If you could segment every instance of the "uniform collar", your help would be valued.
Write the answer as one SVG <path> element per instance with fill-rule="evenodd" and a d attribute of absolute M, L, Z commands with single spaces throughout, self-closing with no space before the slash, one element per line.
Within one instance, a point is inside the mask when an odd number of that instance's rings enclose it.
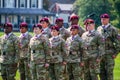
<path fill-rule="evenodd" d="M 47 27 L 42 29 L 44 30 L 42 31 L 45 31 L 49 28 Z"/>
<path fill-rule="evenodd" d="M 109 23 L 107 25 L 103 25 L 101 26 L 105 29 L 109 27 L 108 26 L 111 24 Z"/>
<path fill-rule="evenodd" d="M 7 38 L 12 35 L 12 32 L 11 32 L 7 35 L 6 33 L 5 36 Z"/>

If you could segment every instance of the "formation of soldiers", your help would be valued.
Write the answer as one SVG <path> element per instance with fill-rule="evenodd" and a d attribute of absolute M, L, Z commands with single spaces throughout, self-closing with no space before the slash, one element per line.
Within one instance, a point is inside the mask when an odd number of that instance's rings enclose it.
<path fill-rule="evenodd" d="M 0 72 L 3 80 L 15 80 L 16 71 L 19 69 L 20 75 L 20 80 L 98 80 L 99 77 L 100 79 L 101 80 L 113 80 L 113 74 L 114 64 L 115 66 L 114 60 L 119 52 L 120 52 L 120 34 L 119 34 L 117 29 L 110 24 L 110 16 L 107 14 L 103 14 L 100 16 L 101 20 L 101 24 L 103 24 L 96 29 L 98 30 L 95 30 L 95 23 L 93 19 L 86 19 L 84 22 L 84 26 L 85 30 L 81 28 L 78 24 L 79 18 L 77 15 L 71 15 L 70 20 L 71 24 L 69 28 L 65 29 L 63 25 L 64 20 L 61 18 L 57 18 L 55 22 L 55 26 L 49 27 L 50 23 L 48 18 L 46 17 L 42 18 L 38 24 L 33 25 L 33 31 L 34 35 L 32 37 L 28 32 L 28 24 L 24 22 L 21 23 L 19 27 L 20 27 L 20 33 L 21 33 L 19 37 L 13 34 L 12 29 L 12 24 L 10 23 L 5 23 L 4 26 L 4 35 L 0 37 Z"/>

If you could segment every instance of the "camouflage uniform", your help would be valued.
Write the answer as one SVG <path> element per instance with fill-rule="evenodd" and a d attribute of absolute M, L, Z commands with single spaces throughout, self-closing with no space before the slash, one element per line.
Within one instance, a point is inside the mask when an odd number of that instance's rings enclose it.
<path fill-rule="evenodd" d="M 68 39 L 67 37 L 66 43 L 67 53 L 68 56 L 66 60 L 67 60 L 68 64 L 67 63 L 68 67 L 68 71 L 70 79 L 71 80 L 71 75 L 72 77 L 72 74 L 74 79 L 72 80 L 82 80 L 80 79 L 82 79 L 81 75 L 82 77 L 81 71 L 82 73 L 82 67 L 80 67 L 80 63 L 82 60 L 82 55 L 81 57 L 82 51 L 81 47 L 82 43 L 82 40 L 79 36 L 78 34 L 74 36 L 74 39 L 71 35 Z"/>
<path fill-rule="evenodd" d="M 60 37 L 62 37 L 65 41 L 70 35 L 70 34 L 68 30 L 63 27 L 61 28 L 60 29 Z"/>
<path fill-rule="evenodd" d="M 47 37 L 50 38 L 51 36 L 51 31 L 49 27 L 44 29 L 43 28 L 42 34 Z"/>
<path fill-rule="evenodd" d="M 117 38 L 118 33 L 115 27 L 113 27 L 110 23 L 109 25 L 108 23 L 107 28 L 103 27 L 104 26 L 99 26 L 97 29 L 99 33 L 103 36 L 103 39 L 105 47 L 105 53 L 102 57 L 102 59 L 100 65 L 100 76 L 101 80 L 113 80 L 113 72 L 114 66 L 115 62 L 114 64 L 114 60 L 113 56 L 116 56 L 118 52 L 117 46 L 116 48 L 115 46 L 117 45 L 113 45 L 117 42 L 118 39 Z"/>
<path fill-rule="evenodd" d="M 19 40 L 20 44 L 19 43 L 20 49 L 20 56 L 19 67 L 19 71 L 21 76 L 21 80 L 25 80 L 26 79 L 30 80 L 30 71 L 28 66 L 30 57 L 29 58 L 27 57 L 31 54 L 28 52 L 28 46 L 29 42 L 32 37 L 27 31 L 26 33 L 24 33 L 19 36 Z"/>
<path fill-rule="evenodd" d="M 31 65 L 30 66 L 31 70 L 32 80 L 49 80 L 48 73 L 48 68 L 45 68 L 45 62 L 46 64 L 49 60 L 47 59 L 49 58 L 48 53 L 48 48 L 49 50 L 48 45 L 49 42 L 48 39 L 41 34 L 40 34 L 36 36 L 33 36 L 30 41 L 29 47 L 31 47 L 29 49 L 30 53 L 31 57 L 30 55 L 31 59 Z"/>
<path fill-rule="evenodd" d="M 50 52 L 51 58 L 50 62 L 53 66 L 54 72 L 55 73 L 51 75 L 55 75 L 55 80 L 66 80 L 64 74 L 66 74 L 66 70 L 65 65 L 62 64 L 63 60 L 64 62 L 65 54 L 66 54 L 65 51 L 66 51 L 65 48 L 65 43 L 64 39 L 63 39 L 58 36 L 55 37 L 51 37 L 50 40 Z"/>
<path fill-rule="evenodd" d="M 84 33 L 83 32 L 82 38 L 84 43 L 83 44 L 83 48 L 84 52 L 83 57 L 84 55 L 84 66 L 85 64 L 84 69 L 84 74 L 85 72 L 84 79 L 87 80 L 98 80 L 98 77 L 97 76 L 100 71 L 99 68 L 99 62 L 97 62 L 97 59 L 100 59 L 100 57 L 102 54 L 101 55 L 102 52 L 100 51 L 103 51 L 103 46 L 104 48 L 103 44 L 104 44 L 102 41 L 102 37 L 97 31 L 93 30 L 94 31 L 89 32 L 91 31 L 88 31 Z"/>
<path fill-rule="evenodd" d="M 15 77 L 17 69 L 17 63 L 19 59 L 19 47 L 18 46 L 19 42 L 17 36 L 15 36 L 12 32 L 7 35 L 9 36 L 3 35 L 1 38 L 1 39 L 0 43 L 1 41 L 0 46 L 0 54 L 1 52 L 0 57 L 1 71 L 1 75 L 3 80 L 15 80 Z"/>

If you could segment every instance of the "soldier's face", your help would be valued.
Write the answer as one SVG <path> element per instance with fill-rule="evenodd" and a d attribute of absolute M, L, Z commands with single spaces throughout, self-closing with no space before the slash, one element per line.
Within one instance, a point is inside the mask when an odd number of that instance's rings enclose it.
<path fill-rule="evenodd" d="M 78 29 L 71 29 L 71 35 L 75 35 L 78 34 Z"/>
<path fill-rule="evenodd" d="M 49 24 L 47 22 L 43 21 L 42 20 L 41 24 L 43 28 L 44 28 L 48 27 Z"/>
<path fill-rule="evenodd" d="M 40 28 L 36 27 L 35 27 L 33 31 L 35 35 L 36 34 L 40 34 L 42 30 Z"/>
<path fill-rule="evenodd" d="M 78 24 L 78 19 L 73 19 L 71 22 L 72 25 L 77 24 Z"/>
<path fill-rule="evenodd" d="M 52 36 L 56 36 L 59 35 L 59 31 L 55 30 L 51 30 L 51 34 Z"/>
<path fill-rule="evenodd" d="M 20 30 L 21 33 L 23 33 L 27 32 L 27 28 L 23 27 L 21 27 Z"/>
<path fill-rule="evenodd" d="M 87 24 L 86 27 L 88 31 L 90 30 L 94 30 L 95 26 L 95 24 L 93 23 L 89 23 L 91 24 Z"/>
<path fill-rule="evenodd" d="M 109 22 L 109 18 L 101 18 L 101 21 L 102 25 L 107 25 Z"/>
<path fill-rule="evenodd" d="M 10 27 L 4 27 L 4 33 L 8 34 L 8 33 L 12 32 L 12 28 Z"/>
<path fill-rule="evenodd" d="M 63 25 L 63 22 L 58 22 L 56 25 L 60 27 L 64 26 Z"/>

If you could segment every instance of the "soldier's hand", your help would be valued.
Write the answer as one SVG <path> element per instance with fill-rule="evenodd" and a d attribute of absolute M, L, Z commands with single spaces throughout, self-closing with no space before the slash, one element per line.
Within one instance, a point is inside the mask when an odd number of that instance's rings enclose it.
<path fill-rule="evenodd" d="M 82 68 L 84 66 L 84 62 L 81 62 L 80 65 Z"/>
<path fill-rule="evenodd" d="M 49 66 L 49 64 L 47 62 L 45 65 L 45 68 L 48 68 Z"/>
<path fill-rule="evenodd" d="M 112 55 L 112 58 L 115 59 L 117 57 L 114 55 Z"/>
<path fill-rule="evenodd" d="M 63 60 L 62 64 L 65 65 L 68 63 L 64 61 Z"/>
<path fill-rule="evenodd" d="M 100 61 L 100 59 L 96 59 L 96 62 L 99 63 Z"/>

